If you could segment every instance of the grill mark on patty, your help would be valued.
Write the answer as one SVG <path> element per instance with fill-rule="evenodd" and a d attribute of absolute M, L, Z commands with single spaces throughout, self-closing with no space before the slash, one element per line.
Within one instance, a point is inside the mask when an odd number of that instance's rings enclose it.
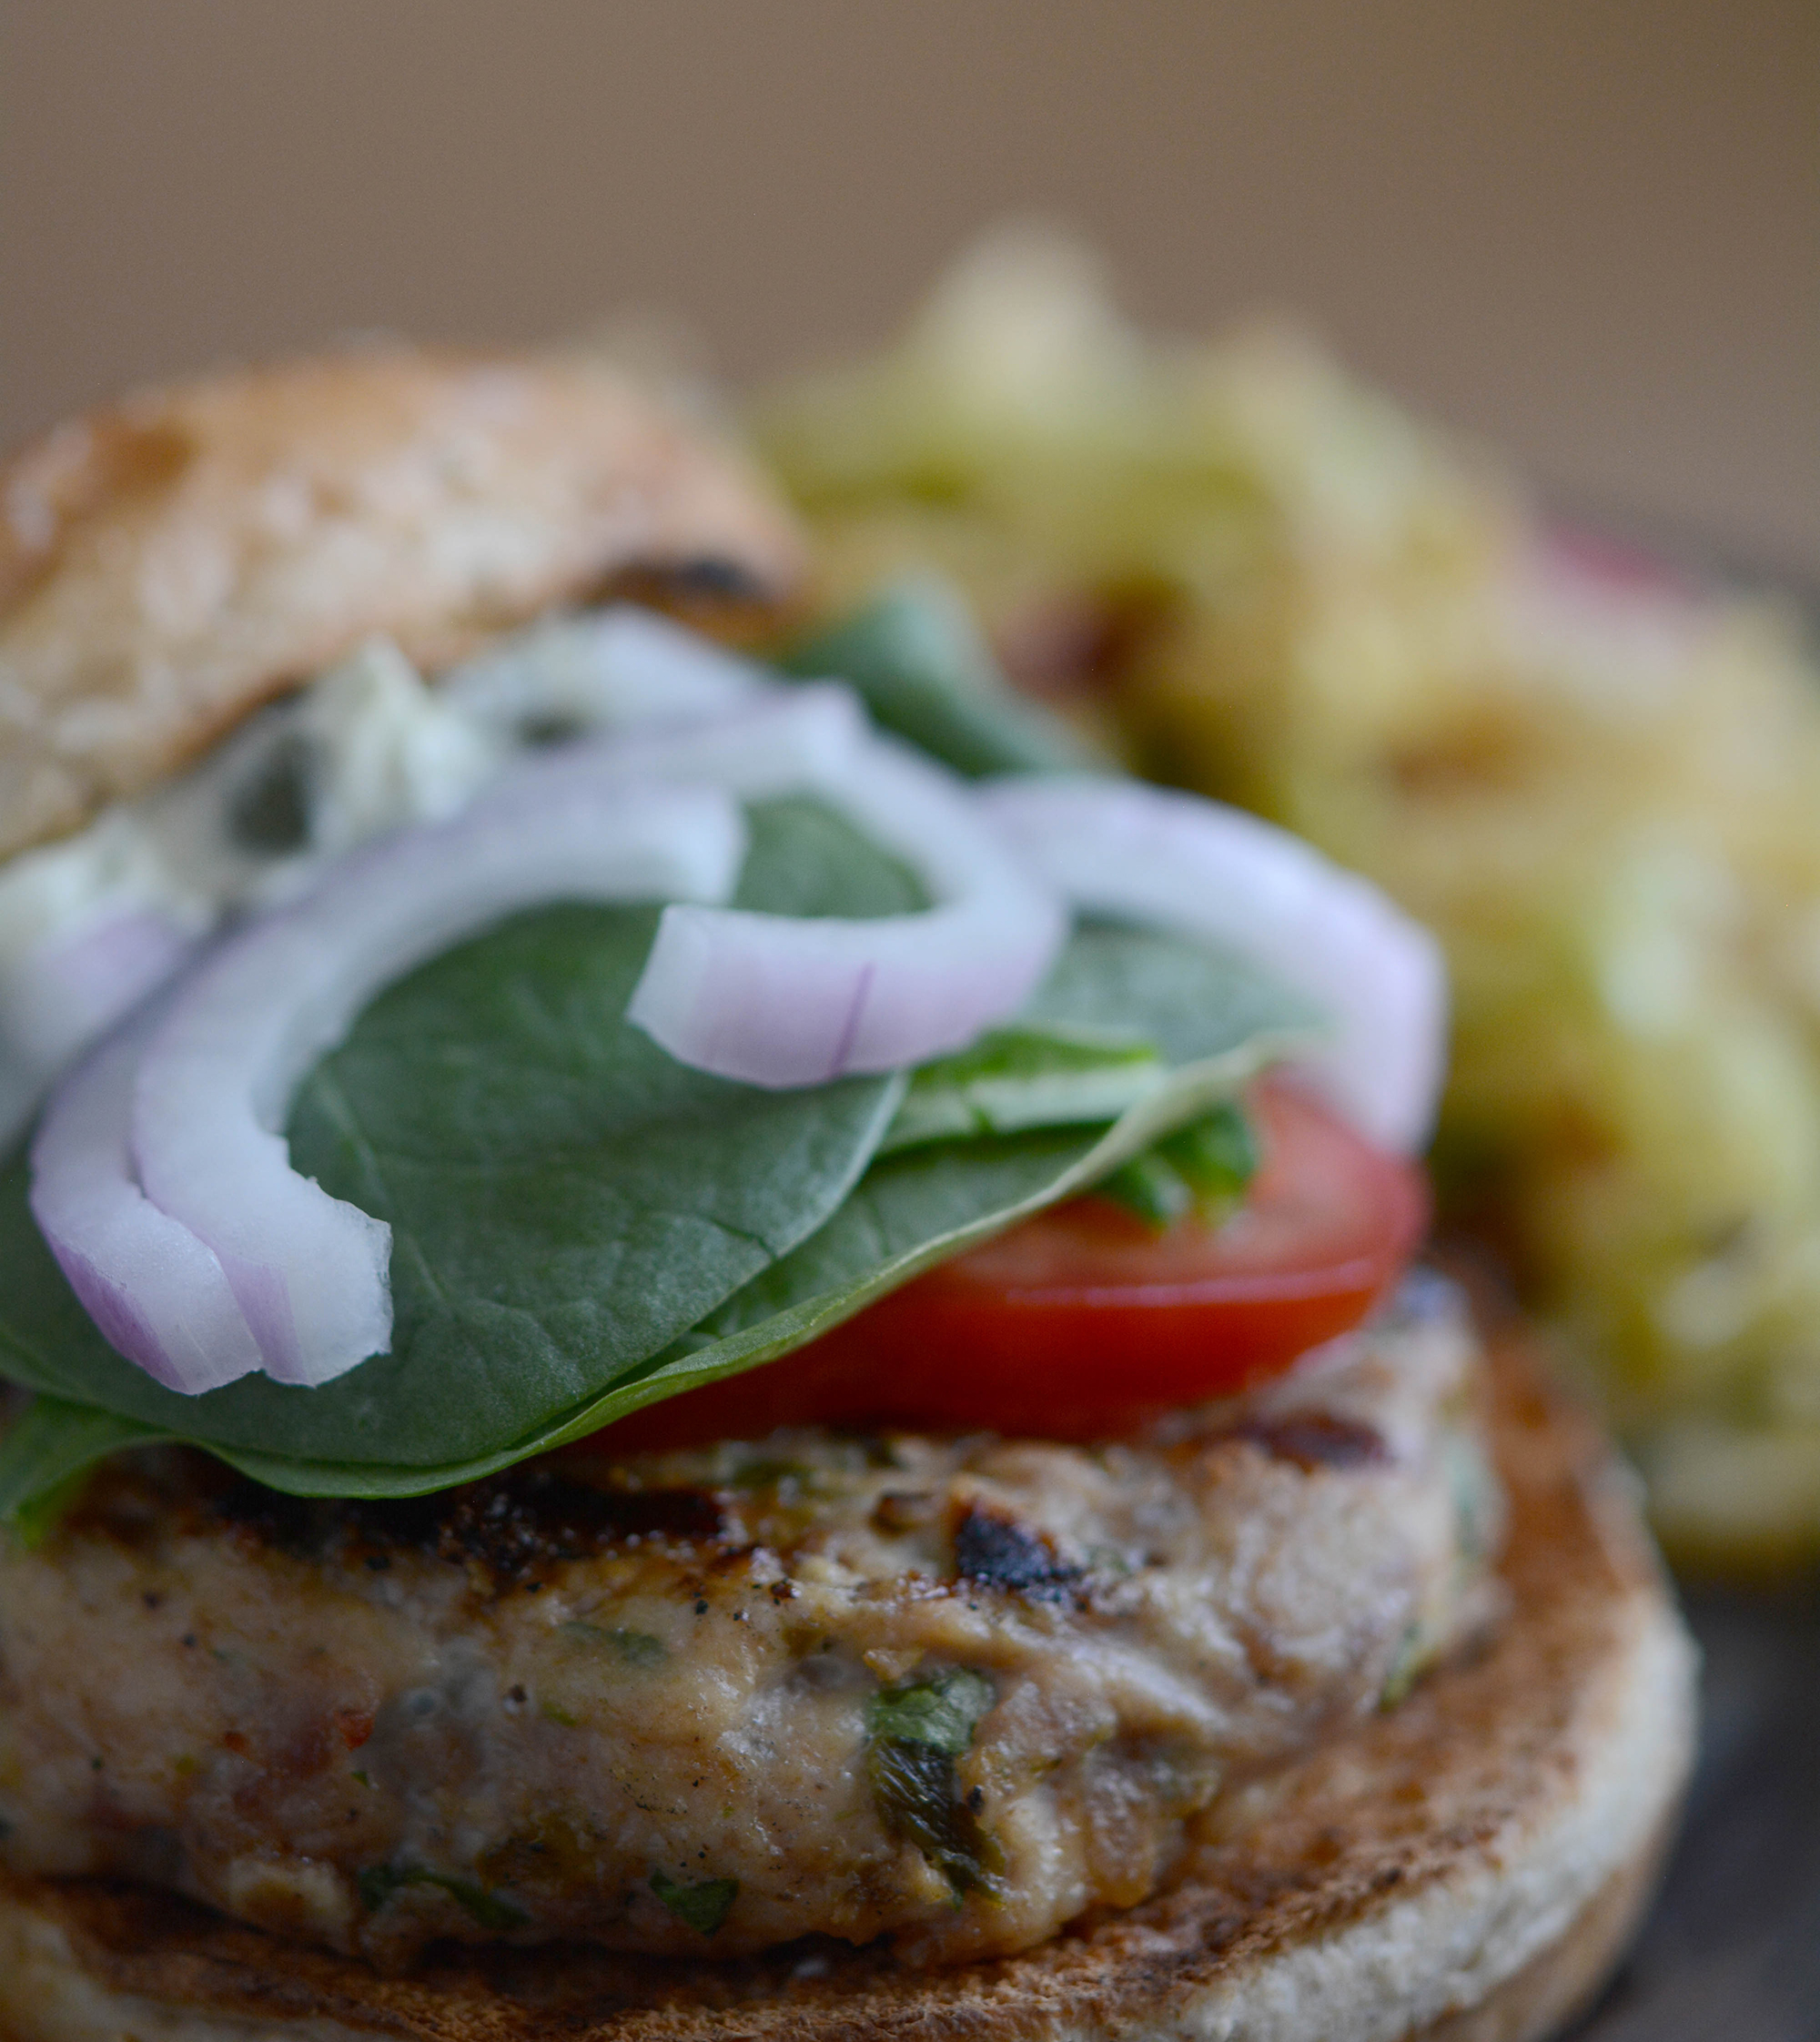
<path fill-rule="evenodd" d="M 471 1567 L 489 1578 L 495 1590 L 531 1584 L 562 1562 L 590 1557 L 618 1544 L 652 1541 L 695 1545 L 723 1542 L 728 1531 L 727 1516 L 714 1492 L 700 1487 L 612 1488 L 575 1481 L 547 1465 L 531 1462 L 481 1481 L 420 1499 L 322 1501 L 289 1497 L 244 1479 L 234 1481 L 213 1500 L 211 1509 L 242 1536 L 299 1559 L 318 1560 L 336 1551 L 381 1571 L 393 1552 L 416 1552 Z"/>
<path fill-rule="evenodd" d="M 1252 1420 L 1217 1435 L 1219 1440 L 1243 1441 L 1257 1446 L 1271 1458 L 1289 1461 L 1307 1474 L 1326 1469 L 1348 1471 L 1390 1464 L 1392 1457 L 1382 1435 L 1370 1426 L 1327 1412 L 1307 1411 Z"/>
<path fill-rule="evenodd" d="M 974 1584 L 1038 1596 L 1052 1596 L 1066 1592 L 1069 1585 L 1079 1578 L 1081 1570 L 1061 1561 L 1046 1537 L 1014 1521 L 972 1506 L 961 1517 L 954 1535 L 957 1578 Z"/>

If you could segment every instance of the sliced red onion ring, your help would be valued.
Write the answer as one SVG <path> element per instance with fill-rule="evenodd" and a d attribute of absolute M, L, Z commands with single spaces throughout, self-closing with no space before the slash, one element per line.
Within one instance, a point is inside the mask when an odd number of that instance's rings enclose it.
<path fill-rule="evenodd" d="M 154 906 L 114 907 L 37 943 L 10 969 L 0 971 L 0 1149 L 25 1126 L 38 1100 L 59 1074 L 153 990 L 171 976 L 200 941 L 199 932 Z"/>
<path fill-rule="evenodd" d="M 697 783 L 716 786 L 750 800 L 811 792 L 830 799 L 868 740 L 869 727 L 857 699 L 842 686 L 824 684 L 781 689 L 728 714 L 666 730 L 639 730 L 575 746 L 533 769 L 554 771 L 585 761 L 585 771 L 632 783 Z"/>
<path fill-rule="evenodd" d="M 761 711 L 668 741 L 634 741 L 621 749 L 649 770 L 714 780 L 746 794 L 808 793 L 839 811 L 912 868 L 936 905 L 915 914 L 868 920 L 797 918 L 687 905 L 667 907 L 644 971 L 628 1006 L 627 1016 L 682 1063 L 774 1089 L 818 1084 L 848 1073 L 892 1070 L 960 1046 L 1019 1007 L 1051 964 L 1066 930 L 1066 915 L 1050 888 L 1032 879 L 982 823 L 959 783 L 919 756 L 870 734 L 854 698 L 839 688 L 810 687 Z"/>
<path fill-rule="evenodd" d="M 1338 1024 L 1338 1040 L 1306 1066 L 1329 1097 L 1369 1137 L 1400 1151 L 1419 1150 L 1431 1134 L 1445 1067 L 1447 996 L 1445 965 L 1436 940 L 1367 881 L 1331 864 L 1300 840 L 1249 815 L 1198 798 L 1121 781 L 1069 776 L 1006 780 L 979 792 L 987 813 L 1034 869 L 1084 910 L 1128 917 L 1217 942 L 1251 957 L 1325 1006 Z"/>
<path fill-rule="evenodd" d="M 35 1136 L 31 1155 L 33 1214 L 73 1289 L 110 1344 L 172 1390 L 192 1394 L 217 1388 L 261 1366 L 259 1351 L 217 1257 L 187 1228 L 147 1199 L 132 1169 L 129 1137 L 133 1087 L 152 1016 L 141 1015 L 96 1050 L 60 1086 Z"/>
<path fill-rule="evenodd" d="M 725 898 L 735 881 L 744 846 L 743 819 L 726 794 L 707 787 L 629 787 L 571 756 L 526 769 L 454 822 L 400 834 L 346 860 L 309 895 L 229 936 L 177 991 L 139 1059 L 132 1120 L 133 1155 L 147 1197 L 213 1251 L 252 1332 L 265 1372 L 284 1383 L 321 1384 L 390 1346 L 389 1228 L 293 1171 L 281 1131 L 295 1087 L 379 989 L 462 937 L 517 908 L 557 899 Z"/>
<path fill-rule="evenodd" d="M 174 973 L 200 940 L 199 932 L 180 923 L 175 915 L 147 905 L 106 911 L 35 946 L 8 978 L 4 1003 L 5 1037 L 35 1066 L 54 1072 L 87 1046 Z"/>

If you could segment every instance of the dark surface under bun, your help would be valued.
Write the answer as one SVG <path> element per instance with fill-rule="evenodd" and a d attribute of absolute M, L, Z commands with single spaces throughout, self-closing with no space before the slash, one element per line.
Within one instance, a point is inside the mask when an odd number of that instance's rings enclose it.
<path fill-rule="evenodd" d="M 19 1885 L 0 1892 L 0 2031 L 12 2042 L 245 2042 L 383 2035 L 431 2042 L 1098 2042 L 1098 2038 L 1220 2037 L 1234 2042 L 1514 2042 L 1545 2034 L 1586 1999 L 1612 1962 L 1645 1900 L 1692 1756 L 1693 1659 L 1623 1476 L 1590 1423 L 1546 1392 L 1519 1340 L 1497 1343 L 1498 1452 L 1512 1501 L 1508 1619 L 1471 1654 L 1425 1680 L 1409 1700 L 1320 1748 L 1283 1775 L 1227 1797 L 1168 1891 L 1016 1958 L 944 1973 L 912 1973 L 871 1952 L 816 1944 L 733 1965 L 686 1964 L 550 1948 L 458 1956 L 395 1979 L 325 1953 L 290 1947 L 167 1898 L 96 1884 Z"/>
<path fill-rule="evenodd" d="M 693 570 L 762 596 L 786 590 L 801 566 L 794 527 L 755 475 L 601 361 L 580 356 L 465 358 L 373 347 L 144 392 L 56 429 L 0 465 L 0 857 L 81 827 L 105 803 L 142 792 L 201 752 L 258 704 L 378 633 L 392 637 L 418 662 L 433 666 L 555 604 L 581 600 L 644 571 Z"/>

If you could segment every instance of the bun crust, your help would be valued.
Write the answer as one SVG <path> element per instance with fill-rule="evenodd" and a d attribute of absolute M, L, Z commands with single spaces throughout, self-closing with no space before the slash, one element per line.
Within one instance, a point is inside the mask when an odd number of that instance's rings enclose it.
<path fill-rule="evenodd" d="M 420 664 L 433 665 L 554 603 L 583 598 L 630 571 L 701 567 L 760 596 L 780 594 L 800 571 L 798 542 L 789 518 L 754 477 L 603 364 L 578 357 L 466 359 L 389 347 L 351 351 L 149 391 L 59 428 L 0 466 L 0 857 L 81 827 L 104 803 L 137 794 L 190 759 L 264 700 L 379 632 L 392 635 Z"/>
<path fill-rule="evenodd" d="M 1527 2042 L 1550 2031 L 1588 1998 L 1614 1958 L 1647 1895 L 1692 1759 L 1693 1658 L 1623 1477 L 1589 1422 L 1551 1396 L 1519 1343 L 1506 1338 L 1497 1350 L 1499 1458 L 1512 1500 L 1509 1619 L 1479 1653 L 1427 1678 L 1410 1700 L 1322 1748 L 1280 1777 L 1232 1796 L 1198 1839 L 1172 1889 L 1018 1957 L 945 1973 L 909 1973 L 872 1953 L 820 1945 L 720 1966 L 548 1949 L 471 1953 L 397 1979 L 319 1951 L 292 1948 L 164 1896 L 84 1883 L 8 1887 L 0 1897 L 0 2030 L 15 2042 L 333 2042 L 378 2033 L 427 2042 L 1112 2042 L 1113 2037 L 1249 2042 Z"/>

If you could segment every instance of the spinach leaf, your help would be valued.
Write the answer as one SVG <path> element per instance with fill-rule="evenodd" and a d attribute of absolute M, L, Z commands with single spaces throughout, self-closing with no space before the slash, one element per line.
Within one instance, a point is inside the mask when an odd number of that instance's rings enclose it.
<path fill-rule="evenodd" d="M 0 1519 L 26 1547 L 37 1544 L 55 1526 L 66 1503 L 73 1501 L 93 1463 L 120 1450 L 158 1442 L 167 1435 L 108 1411 L 40 1392 L 0 1433 Z"/>
<path fill-rule="evenodd" d="M 807 679 L 843 679 L 861 696 L 875 721 L 969 778 L 1000 773 L 1077 770 L 1104 764 L 1062 720 L 1013 693 L 965 601 L 948 583 L 931 574 L 902 580 L 853 615 L 787 651 L 779 662 L 784 671 Z"/>
<path fill-rule="evenodd" d="M 1182 1066 L 1226 1054 L 1254 1036 L 1292 1034 L 1304 1040 L 1325 1028 L 1324 1017 L 1315 1006 L 1229 952 L 1116 924 L 1084 923 L 1021 1016 L 1020 1023 L 1097 1034 L 1103 1040 L 1148 1041 L 1171 1066 Z"/>
<path fill-rule="evenodd" d="M 436 963 L 374 1005 L 309 1088 L 292 1128 L 294 1147 L 332 1191 L 367 1202 L 404 1186 L 393 1218 L 399 1350 L 321 1390 L 288 1390 L 258 1379 L 196 1400 L 175 1398 L 105 1347 L 30 1224 L 20 1167 L 0 1183 L 0 1372 L 64 1401 L 39 1423 L 33 1452 L 61 1479 L 78 1464 L 81 1440 L 122 1443 L 99 1420 L 113 1412 L 157 1435 L 195 1440 L 255 1479 L 296 1494 L 418 1494 L 485 1475 L 666 1397 L 787 1353 L 932 1262 L 1090 1184 L 1213 1106 L 1314 1029 L 1309 1007 L 1237 960 L 1158 935 L 1102 925 L 1079 930 L 1028 1011 L 1040 1028 L 1154 1041 L 1172 1067 L 1110 1127 L 1066 1127 L 923 1143 L 866 1162 L 896 1108 L 902 1083 L 863 1081 L 864 1101 L 842 1108 L 843 1086 L 804 1094 L 763 1095 L 672 1067 L 662 1085 L 682 1085 L 702 1110 L 635 1122 L 631 1138 L 602 1152 L 602 1184 L 576 1164 L 575 1118 L 613 1110 L 580 1082 L 568 1086 L 566 1113 L 548 1109 L 541 1087 L 568 1077 L 575 1016 L 550 1004 L 592 976 L 607 937 L 588 911 L 566 909 L 522 919 Z M 693 1309 L 686 1288 L 700 1273 L 628 1265 L 614 1240 L 593 1243 L 599 1280 L 682 1292 L 668 1334 L 643 1299 L 637 1342 L 591 1317 L 590 1264 L 550 1251 L 537 1229 L 561 1226 L 565 1208 L 540 1192 L 537 1141 L 551 1144 L 565 1179 L 604 1211 L 622 1169 L 648 1196 L 665 1193 L 663 1145 L 674 1139 L 677 1170 L 774 1172 L 791 1104 L 836 1114 L 803 1149 L 818 1157 L 843 1129 L 857 1158 L 824 1208 L 795 1239 L 735 1237 L 718 1266 L 719 1294 Z M 520 1094 L 500 1104 L 498 1030 L 531 1068 Z M 0 1510 L 39 1492 L 0 1446 Z M 522 944 L 502 984 L 470 953 Z M 694 1196 L 711 1214 L 751 1188 L 703 1183 Z M 546 1275 L 504 1265 L 528 1236 Z M 666 1254 L 716 1238 L 701 1226 L 672 1233 Z M 500 1174 L 521 1188 L 531 1226 L 495 1189 Z M 439 1084 L 458 1107 L 447 1128 L 425 1100 Z M 613 1033 L 591 997 L 581 1034 Z M 341 1082 L 347 1112 L 323 1107 L 324 1080 Z M 486 1022 L 476 1033 L 457 1025 L 472 999 Z M 490 1142 L 519 1171 L 483 1168 Z M 728 1283 L 742 1246 L 753 1251 L 743 1276 Z"/>
<path fill-rule="evenodd" d="M 394 1350 L 319 1390 L 289 1388 L 256 1376 L 194 1400 L 168 1392 L 107 1347 L 76 1302 L 29 1218 L 24 1156 L 0 1179 L 0 1370 L 17 1381 L 208 1445 L 334 1463 L 433 1467 L 485 1454 L 539 1428 L 650 1359 L 827 1220 L 864 1169 L 902 1095 L 901 1077 L 860 1077 L 811 1089 L 766 1092 L 680 1066 L 622 1017 L 655 929 L 656 907 L 560 906 L 517 916 L 434 961 L 382 995 L 302 1089 L 289 1128 L 296 1166 L 393 1225 Z M 920 905 L 909 876 L 826 812 L 794 803 L 756 810 L 741 904 L 793 913 L 886 914 Z"/>

